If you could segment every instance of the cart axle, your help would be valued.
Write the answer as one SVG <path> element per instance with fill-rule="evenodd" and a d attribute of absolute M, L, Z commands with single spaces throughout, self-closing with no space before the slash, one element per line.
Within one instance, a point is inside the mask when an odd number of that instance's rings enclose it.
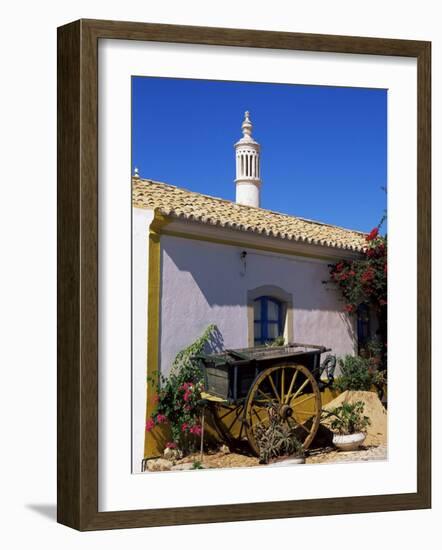
<path fill-rule="evenodd" d="M 285 420 L 285 419 L 290 418 L 293 414 L 293 410 L 289 405 L 285 404 L 284 404 L 280 407 L 279 412 L 280 416 Z"/>

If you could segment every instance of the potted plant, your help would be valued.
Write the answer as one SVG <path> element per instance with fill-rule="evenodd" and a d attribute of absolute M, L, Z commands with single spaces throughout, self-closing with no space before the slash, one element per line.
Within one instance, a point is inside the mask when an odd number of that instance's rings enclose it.
<path fill-rule="evenodd" d="M 358 449 L 363 443 L 366 437 L 366 429 L 371 423 L 369 418 L 363 415 L 364 409 L 364 404 L 361 400 L 353 403 L 345 402 L 340 406 L 325 413 L 326 418 L 332 418 L 330 425 L 331 430 L 334 432 L 333 443 L 338 449 L 345 451 L 350 451 Z"/>
<path fill-rule="evenodd" d="M 292 427 L 283 421 L 275 406 L 271 405 L 268 410 L 269 418 L 269 424 L 257 426 L 256 433 L 259 449 L 259 459 L 261 464 L 278 465 L 288 465 L 305 463 L 304 449 L 301 443 L 297 438 Z"/>

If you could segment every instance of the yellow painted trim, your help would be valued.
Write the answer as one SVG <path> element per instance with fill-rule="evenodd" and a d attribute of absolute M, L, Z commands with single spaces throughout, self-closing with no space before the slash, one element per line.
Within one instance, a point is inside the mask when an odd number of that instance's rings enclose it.
<path fill-rule="evenodd" d="M 147 341 L 147 378 L 146 421 L 149 419 L 155 409 L 154 396 L 156 392 L 156 382 L 158 381 L 159 373 L 160 304 L 161 284 L 161 246 L 160 237 L 162 228 L 171 222 L 168 218 L 155 211 L 154 216 L 149 228 L 148 245 L 148 296 Z M 149 458 L 161 455 L 164 447 L 165 439 L 166 435 L 163 430 L 155 428 L 154 430 L 145 433 L 144 457 Z M 155 381 L 153 384 L 151 380 Z"/>
<path fill-rule="evenodd" d="M 163 230 L 162 234 L 175 237 L 207 242 L 232 246 L 243 248 L 247 248 L 276 253 L 310 258 L 331 261 L 333 262 L 337 260 L 337 257 L 304 253 L 303 252 L 291 251 L 275 247 L 248 243 L 240 241 L 225 239 L 202 235 L 198 235 L 182 232 L 170 230 Z M 348 252 L 354 254 L 354 251 L 346 251 Z M 345 254 L 345 251 L 341 251 Z"/>

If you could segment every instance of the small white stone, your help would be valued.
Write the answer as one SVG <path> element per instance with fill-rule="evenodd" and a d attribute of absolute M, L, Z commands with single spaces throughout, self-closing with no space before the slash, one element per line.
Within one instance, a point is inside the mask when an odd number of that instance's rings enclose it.
<path fill-rule="evenodd" d="M 172 469 L 173 463 L 169 460 L 167 460 L 163 458 L 157 458 L 159 459 L 154 459 L 147 461 L 146 465 L 146 469 L 151 472 L 164 471 L 168 471 Z"/>
<path fill-rule="evenodd" d="M 163 453 L 164 458 L 173 462 L 182 458 L 182 452 L 178 449 L 170 448 L 166 448 Z"/>
<path fill-rule="evenodd" d="M 281 460 L 276 461 L 266 465 L 268 466 L 266 467 L 275 467 L 284 466 L 282 467 L 290 466 L 298 464 L 305 464 L 305 458 L 303 457 L 297 457 L 295 458 L 289 458 Z"/>
<path fill-rule="evenodd" d="M 193 468 L 193 464 L 192 462 L 188 462 L 188 463 L 177 464 L 177 465 L 172 466 L 171 470 L 180 471 L 191 470 L 195 468 Z M 197 469 L 205 469 L 205 466 L 203 465 L 199 465 L 201 466 Z"/>

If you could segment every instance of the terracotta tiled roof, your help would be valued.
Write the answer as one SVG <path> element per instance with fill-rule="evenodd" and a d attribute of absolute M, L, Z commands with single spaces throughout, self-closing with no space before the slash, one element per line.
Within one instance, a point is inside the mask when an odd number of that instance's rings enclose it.
<path fill-rule="evenodd" d="M 360 232 L 259 208 L 242 205 L 226 200 L 205 195 L 163 183 L 134 177 L 132 181 L 132 203 L 135 208 L 155 209 L 164 215 L 237 230 L 261 234 L 278 238 L 308 243 L 355 251 L 360 251 L 366 246 L 365 233 Z"/>

